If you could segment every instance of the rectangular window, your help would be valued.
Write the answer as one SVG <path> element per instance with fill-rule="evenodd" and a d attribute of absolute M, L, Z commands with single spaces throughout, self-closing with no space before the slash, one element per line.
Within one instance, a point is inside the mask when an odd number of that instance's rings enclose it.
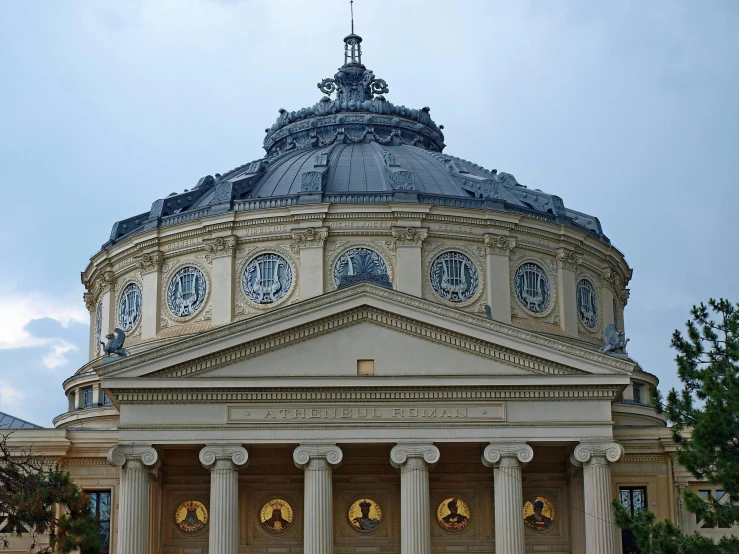
<path fill-rule="evenodd" d="M 634 383 L 633 386 L 633 399 L 635 403 L 642 403 L 642 388 L 640 384 Z"/>
<path fill-rule="evenodd" d="M 374 376 L 374 360 L 357 360 L 357 376 Z"/>
<path fill-rule="evenodd" d="M 93 406 L 93 391 L 92 387 L 87 387 L 82 390 L 83 394 L 83 408 L 89 408 Z"/>
<path fill-rule="evenodd" d="M 729 498 L 724 490 L 718 489 L 709 490 L 705 489 L 697 490 L 698 495 L 708 501 L 709 495 L 711 495 L 722 504 L 728 504 Z M 700 528 L 710 528 L 714 527 L 706 523 L 700 525 Z M 731 526 L 725 525 L 718 525 L 717 527 L 726 529 L 731 528 Z M 696 515 L 696 524 L 700 524 L 701 521 L 698 515 Z"/>
<path fill-rule="evenodd" d="M 637 512 L 647 508 L 646 487 L 619 487 L 619 502 L 629 511 L 632 516 Z M 623 553 L 637 553 L 641 552 L 637 547 L 632 531 L 621 530 L 622 538 Z"/>
<path fill-rule="evenodd" d="M 100 391 L 102 392 L 102 404 L 105 406 L 112 406 L 113 404 L 111 400 L 108 396 L 104 391 Z"/>
<path fill-rule="evenodd" d="M 98 524 L 103 540 L 103 545 L 100 551 L 103 554 L 109 554 L 110 531 L 111 509 L 111 491 L 85 491 L 89 498 L 89 504 L 90 510 Z"/>

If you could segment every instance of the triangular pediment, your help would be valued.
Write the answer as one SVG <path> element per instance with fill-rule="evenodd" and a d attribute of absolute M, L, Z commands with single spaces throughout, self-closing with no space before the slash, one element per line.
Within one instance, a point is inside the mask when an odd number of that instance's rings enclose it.
<path fill-rule="evenodd" d="M 376 360 L 376 374 L 388 377 L 424 376 L 549 376 L 625 375 L 633 370 L 631 363 L 408 295 L 370 285 L 359 285 L 282 308 L 138 354 L 97 368 L 98 373 L 105 379 L 179 380 L 208 379 L 338 377 L 356 376 L 357 360 Z"/>

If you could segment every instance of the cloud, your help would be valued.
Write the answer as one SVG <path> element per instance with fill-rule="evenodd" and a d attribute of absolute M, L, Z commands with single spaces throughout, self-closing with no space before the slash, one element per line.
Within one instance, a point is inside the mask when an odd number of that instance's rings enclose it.
<path fill-rule="evenodd" d="M 25 395 L 15 388 L 10 385 L 4 380 L 0 380 L 0 411 L 19 417 L 19 413 L 23 411 L 23 400 L 25 399 Z"/>
<path fill-rule="evenodd" d="M 69 301 L 36 292 L 21 294 L 10 294 L 0 297 L 0 350 L 7 350 L 29 348 L 45 348 L 47 353 L 41 359 L 45 367 L 52 369 L 65 365 L 68 361 L 65 354 L 77 350 L 77 346 L 57 337 L 43 337 L 34 335 L 29 329 L 29 323 L 44 319 L 53 320 L 65 328 L 73 324 L 89 324 L 89 315 L 85 309 Z"/>

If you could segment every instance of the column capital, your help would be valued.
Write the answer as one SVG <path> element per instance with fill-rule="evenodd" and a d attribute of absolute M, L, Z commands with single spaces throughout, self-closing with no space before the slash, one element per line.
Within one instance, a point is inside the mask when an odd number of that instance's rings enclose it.
<path fill-rule="evenodd" d="M 395 246 L 413 246 L 420 247 L 428 235 L 428 229 L 420 227 L 392 227 L 391 231 L 394 239 Z"/>
<path fill-rule="evenodd" d="M 146 466 L 154 466 L 158 463 L 159 459 L 157 451 L 153 447 L 146 445 L 117 445 L 110 449 L 107 455 L 107 460 L 110 465 L 114 466 L 123 467 L 130 461 L 137 461 Z"/>
<path fill-rule="evenodd" d="M 89 292 L 85 292 L 84 294 L 83 292 L 83 298 L 86 307 L 89 312 L 92 312 L 95 307 L 96 301 L 95 295 Z"/>
<path fill-rule="evenodd" d="M 439 461 L 440 457 L 440 452 L 438 448 L 432 444 L 412 443 L 399 443 L 391 451 L 390 457 L 392 465 L 397 468 L 401 468 L 407 462 L 409 458 L 422 458 L 426 464 L 433 465 Z"/>
<path fill-rule="evenodd" d="M 297 467 L 303 469 L 310 464 L 312 459 L 320 459 L 324 460 L 331 465 L 338 465 L 342 460 L 343 454 L 340 448 L 334 444 L 302 444 L 294 450 L 293 455 L 294 462 Z"/>
<path fill-rule="evenodd" d="M 148 273 L 161 270 L 164 262 L 164 253 L 160 251 L 154 251 L 135 255 L 134 259 L 137 263 L 137 267 L 144 273 Z"/>
<path fill-rule="evenodd" d="M 485 248 L 487 254 L 495 254 L 508 256 L 513 248 L 516 246 L 516 239 L 507 235 L 501 235 L 489 233 L 485 233 L 483 236 Z"/>
<path fill-rule="evenodd" d="M 106 292 L 112 290 L 115 284 L 115 273 L 111 270 L 106 270 L 100 275 L 95 279 L 94 286 L 94 293 L 97 294 Z"/>
<path fill-rule="evenodd" d="M 235 235 L 229 235 L 229 236 L 210 238 L 204 238 L 202 242 L 206 250 L 213 257 L 233 257 L 235 254 L 238 241 L 238 237 Z"/>
<path fill-rule="evenodd" d="M 605 457 L 609 462 L 615 462 L 619 460 L 623 454 L 623 449 L 621 445 L 615 442 L 581 442 L 575 449 L 570 460 L 583 464 L 589 462 L 593 458 L 601 458 Z"/>
<path fill-rule="evenodd" d="M 307 228 L 296 228 L 291 230 L 292 237 L 295 242 L 290 247 L 293 252 L 296 253 L 303 248 L 318 248 L 323 247 L 329 231 L 328 227 L 309 227 Z"/>
<path fill-rule="evenodd" d="M 229 460 L 235 465 L 239 466 L 248 464 L 248 452 L 242 446 L 234 444 L 210 444 L 201 449 L 199 455 L 199 459 L 202 465 L 207 469 L 212 469 L 218 460 Z"/>
<path fill-rule="evenodd" d="M 493 467 L 498 464 L 505 458 L 514 458 L 523 463 L 527 463 L 531 461 L 533 457 L 533 449 L 527 443 L 503 443 L 493 442 L 485 447 L 482 457 L 482 463 L 488 467 Z"/>
<path fill-rule="evenodd" d="M 582 263 L 584 255 L 568 248 L 562 247 L 558 249 L 555 257 L 558 268 L 564 268 L 574 270 Z"/>

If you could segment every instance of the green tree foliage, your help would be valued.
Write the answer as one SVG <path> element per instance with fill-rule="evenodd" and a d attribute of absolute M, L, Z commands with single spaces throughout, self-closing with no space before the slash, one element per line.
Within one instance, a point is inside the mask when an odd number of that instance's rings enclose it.
<path fill-rule="evenodd" d="M 5 536 L 0 535 L 0 546 L 9 547 L 8 535 L 30 534 L 32 545 L 29 551 L 41 553 L 61 552 L 65 554 L 78 549 L 81 554 L 99 554 L 103 541 L 96 522 L 88 507 L 88 498 L 71 479 L 68 473 L 57 469 L 56 465 L 40 456 L 16 450 L 9 445 L 9 435 L 0 435 L 0 513 L 7 516 L 10 529 L 4 526 Z M 39 543 L 41 537 L 48 541 L 48 546 L 42 548 Z"/>
<path fill-rule="evenodd" d="M 677 352 L 676 360 L 678 375 L 683 385 L 682 391 L 670 390 L 665 404 L 658 392 L 654 399 L 657 409 L 665 412 L 672 425 L 671 430 L 678 447 L 676 460 L 697 478 L 721 485 L 728 495 L 729 501 L 724 497 L 721 502 L 712 496 L 705 499 L 690 491 L 685 491 L 683 499 L 687 509 L 708 525 L 731 526 L 739 521 L 739 305 L 735 306 L 728 301 L 710 299 L 707 305 L 693 306 L 685 335 L 676 330 L 670 343 Z M 639 512 L 633 517 L 614 500 L 615 519 L 620 527 L 632 530 L 639 547 L 644 554 L 739 554 L 739 537 L 727 537 L 716 543 L 697 534 L 686 535 L 668 520 L 657 522 L 653 513 L 646 511 Z"/>

